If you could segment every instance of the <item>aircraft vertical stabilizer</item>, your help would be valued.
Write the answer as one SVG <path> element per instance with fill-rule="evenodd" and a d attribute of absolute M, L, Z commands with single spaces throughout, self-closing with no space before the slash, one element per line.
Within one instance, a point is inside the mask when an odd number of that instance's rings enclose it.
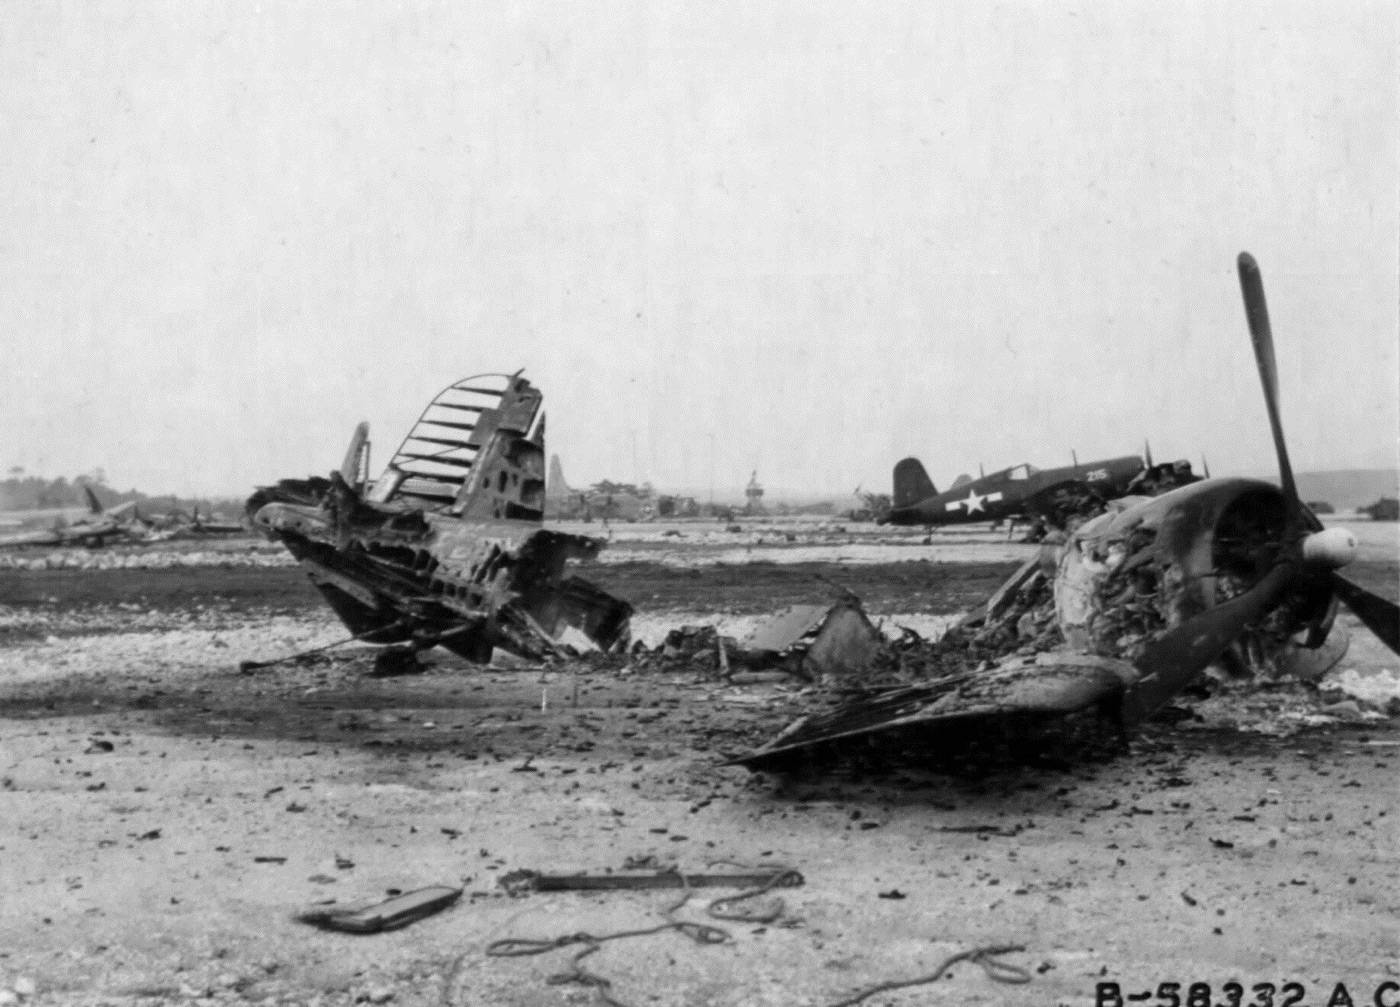
<path fill-rule="evenodd" d="M 909 506 L 938 493 L 918 458 L 909 457 L 898 462 L 893 471 L 893 507 L 897 508 Z"/>
<path fill-rule="evenodd" d="M 339 470 L 346 483 L 352 486 L 362 486 L 368 475 L 369 423 L 363 420 L 356 427 Z"/>
<path fill-rule="evenodd" d="M 565 478 L 559 456 L 556 454 L 551 456 L 547 482 L 547 493 L 552 497 L 568 496 L 571 492 Z"/>

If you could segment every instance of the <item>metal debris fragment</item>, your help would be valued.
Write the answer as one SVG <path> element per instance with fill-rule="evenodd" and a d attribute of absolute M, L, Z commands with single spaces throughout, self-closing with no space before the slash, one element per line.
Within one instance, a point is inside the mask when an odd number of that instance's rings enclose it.
<path fill-rule="evenodd" d="M 296 920 L 322 928 L 349 933 L 366 934 L 398 929 L 445 909 L 461 897 L 462 889 L 443 886 L 433 886 L 400 895 L 373 906 L 358 910 L 313 910 L 297 915 Z"/>

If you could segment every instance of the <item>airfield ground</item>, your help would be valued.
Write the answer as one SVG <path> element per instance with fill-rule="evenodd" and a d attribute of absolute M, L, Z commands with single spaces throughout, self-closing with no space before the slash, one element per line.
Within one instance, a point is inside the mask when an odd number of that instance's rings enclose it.
<path fill-rule="evenodd" d="M 975 775 L 811 773 L 781 780 L 719 763 L 769 737 L 816 699 L 796 685 L 731 686 L 698 669 L 474 668 L 444 654 L 420 677 L 368 679 L 369 648 L 347 648 L 330 661 L 242 675 L 236 666 L 344 636 L 298 569 L 242 544 L 195 566 L 138 559 L 122 569 L 0 569 L 0 998 L 50 1004 L 321 1003 L 549 1005 L 597 1002 L 585 986 L 548 984 L 578 947 L 522 958 L 487 957 L 492 940 L 642 928 L 661 923 L 675 892 L 507 895 L 496 880 L 514 870 L 606 872 L 640 857 L 703 872 L 712 861 L 791 865 L 805 876 L 776 924 L 725 923 L 731 943 L 702 947 L 674 931 L 609 944 L 585 961 L 626 1005 L 829 1005 L 872 983 L 917 976 L 955 951 L 1002 942 L 1026 947 L 1004 958 L 1029 970 L 1029 984 L 1001 985 L 969 962 L 935 985 L 876 995 L 865 1004 L 1096 1004 L 1096 984 L 1117 981 L 1125 997 L 1169 983 L 1210 983 L 1212 1005 L 1229 1003 L 1228 980 L 1244 984 L 1243 1003 L 1263 1003 L 1253 984 L 1303 983 L 1305 1005 L 1327 1004 L 1341 981 L 1358 1006 L 1400 975 L 1396 765 L 1400 765 L 1400 717 L 1347 722 L 1314 716 L 1321 702 L 1299 688 L 1253 690 L 1214 700 L 1206 720 L 1151 724 L 1117 760 L 1047 768 L 1005 766 Z M 858 593 L 876 619 L 929 629 L 987 594 L 1027 551 L 996 532 L 938 536 L 814 525 L 752 526 L 737 534 L 683 525 L 616 526 L 610 552 L 585 575 L 638 606 L 638 634 L 654 643 L 673 625 L 716 621 L 731 632 L 788 603 L 830 598 L 830 580 Z M 458 905 L 400 931 L 370 936 L 328 934 L 292 920 L 314 904 L 356 905 L 435 883 L 466 888 Z M 1356 579 L 1393 598 L 1400 592 L 1394 525 L 1351 524 L 1365 536 Z M 1341 666 L 1373 676 L 1398 662 L 1348 616 L 1354 647 Z M 675 915 L 705 921 L 706 890 Z"/>

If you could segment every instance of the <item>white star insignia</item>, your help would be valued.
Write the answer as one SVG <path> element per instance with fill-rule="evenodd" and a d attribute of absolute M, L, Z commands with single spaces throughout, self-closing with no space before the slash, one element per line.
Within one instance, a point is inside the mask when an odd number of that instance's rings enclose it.
<path fill-rule="evenodd" d="M 979 511 L 985 511 L 984 503 L 999 501 L 1004 497 L 1000 491 L 978 496 L 974 488 L 967 497 L 960 500 L 950 502 L 945 505 L 945 510 L 954 511 L 964 508 L 968 514 Z"/>

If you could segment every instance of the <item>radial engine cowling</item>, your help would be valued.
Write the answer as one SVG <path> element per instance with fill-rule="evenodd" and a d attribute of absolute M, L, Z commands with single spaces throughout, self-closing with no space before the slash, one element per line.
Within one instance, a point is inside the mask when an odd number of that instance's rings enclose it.
<path fill-rule="evenodd" d="M 1286 522 L 1284 498 L 1277 486 L 1246 479 L 1216 479 L 1184 487 L 1155 498 L 1124 498 L 1108 512 L 1076 529 L 1060 554 L 1055 585 L 1056 611 L 1063 634 L 1072 648 L 1132 661 L 1158 636 L 1189 618 L 1247 591 L 1275 566 L 1285 548 Z M 1292 638 L 1304 647 L 1316 648 L 1326 640 L 1337 607 L 1325 577 L 1303 577 L 1298 588 L 1253 631 L 1263 650 L 1249 656 L 1268 659 Z M 1354 541 L 1344 529 L 1324 529 L 1311 512 L 1303 512 L 1308 536 L 1301 551 L 1302 562 L 1323 574 L 1354 557 Z"/>

